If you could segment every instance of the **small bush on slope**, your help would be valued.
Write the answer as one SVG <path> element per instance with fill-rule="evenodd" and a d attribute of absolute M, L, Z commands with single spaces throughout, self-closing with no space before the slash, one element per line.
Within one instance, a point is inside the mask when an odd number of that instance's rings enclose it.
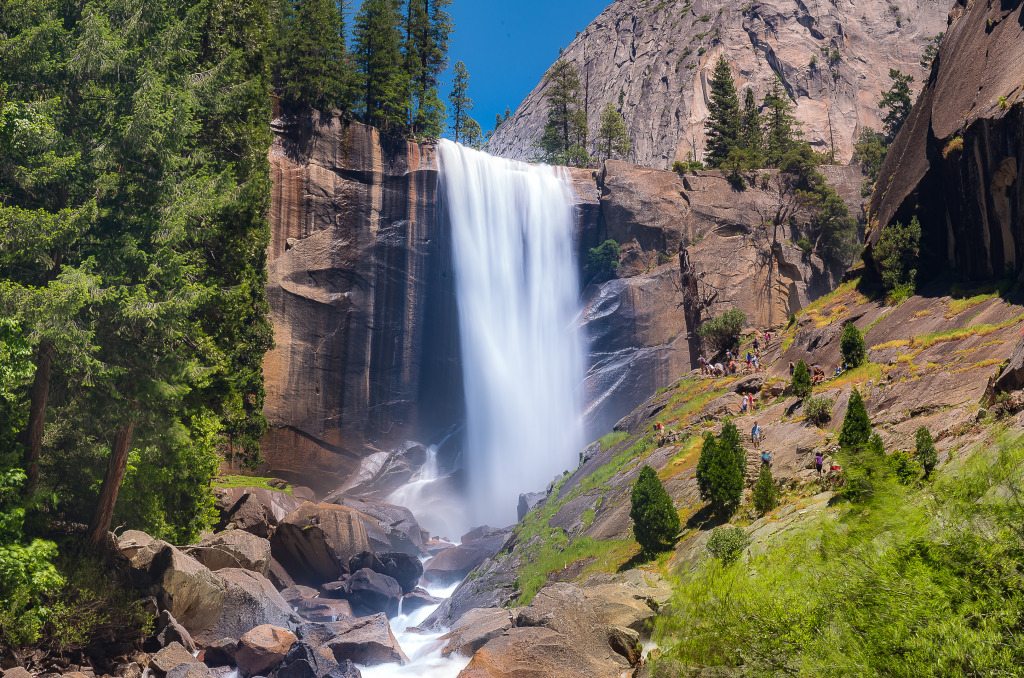
<path fill-rule="evenodd" d="M 645 464 L 632 488 L 630 517 L 633 521 L 634 536 L 644 552 L 650 554 L 671 547 L 676 541 L 680 527 L 679 516 L 671 499 L 653 469 Z"/>

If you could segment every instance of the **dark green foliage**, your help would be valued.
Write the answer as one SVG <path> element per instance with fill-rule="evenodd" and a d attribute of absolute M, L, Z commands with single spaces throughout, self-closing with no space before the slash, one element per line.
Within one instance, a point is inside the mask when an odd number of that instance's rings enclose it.
<path fill-rule="evenodd" d="M 938 53 L 941 42 L 944 37 L 944 32 L 941 32 L 935 36 L 929 38 L 925 38 L 926 45 L 919 63 L 923 68 L 930 69 Z"/>
<path fill-rule="evenodd" d="M 812 386 L 810 372 L 805 362 L 802 359 L 797 362 L 791 382 L 793 395 L 801 399 L 810 397 L 812 390 Z"/>
<path fill-rule="evenodd" d="M 468 95 L 468 83 L 470 76 L 462 61 L 457 61 L 453 70 L 453 83 L 449 98 L 451 112 L 453 139 L 457 142 L 464 140 L 470 118 L 469 113 L 473 108 L 473 101 Z"/>
<path fill-rule="evenodd" d="M 822 427 L 830 421 L 832 417 L 832 411 L 833 401 L 824 396 L 809 397 L 804 401 L 803 410 L 806 418 L 817 426 Z"/>
<path fill-rule="evenodd" d="M 410 96 L 411 82 L 410 75 L 404 67 L 405 61 L 402 51 L 402 21 L 399 0 L 364 0 L 355 18 L 352 52 L 355 64 L 358 96 L 357 108 L 363 121 L 386 132 L 401 132 L 408 128 L 410 117 Z"/>
<path fill-rule="evenodd" d="M 303 104 L 322 109 L 333 107 L 349 110 L 351 106 L 349 89 L 352 75 L 347 55 L 344 19 L 345 3 L 334 0 L 286 0 L 282 3 L 278 52 L 274 76 L 275 88 L 289 104 Z"/>
<path fill-rule="evenodd" d="M 448 63 L 448 49 L 454 24 L 447 10 L 452 0 L 407 0 L 405 59 L 406 68 L 411 82 L 412 105 L 415 109 L 412 128 L 414 135 L 433 139 L 440 136 L 444 128 L 446 108 L 439 98 L 440 78 Z"/>
<path fill-rule="evenodd" d="M 872 256 L 880 270 L 883 287 L 890 297 L 907 297 L 914 293 L 918 261 L 920 253 L 921 226 L 915 215 L 907 226 L 899 222 L 884 227 L 881 236 L 872 251 Z"/>
<path fill-rule="evenodd" d="M 867 349 L 863 335 L 854 323 L 850 322 L 845 325 L 841 338 L 840 347 L 843 360 L 850 368 L 855 368 L 860 366 L 867 360 Z"/>
<path fill-rule="evenodd" d="M 646 464 L 641 470 L 631 492 L 631 504 L 630 517 L 634 523 L 633 528 L 634 535 L 644 552 L 650 554 L 669 548 L 677 541 L 680 525 L 679 517 L 671 499 L 654 470 Z"/>
<path fill-rule="evenodd" d="M 878 433 L 872 433 L 867 444 L 867 449 L 876 455 L 880 457 L 885 454 L 885 450 L 884 441 Z"/>
<path fill-rule="evenodd" d="M 862 164 L 869 180 L 872 184 L 876 181 L 883 162 L 888 149 L 888 143 L 884 135 L 875 131 L 869 127 L 864 127 L 861 131 L 857 142 L 855 146 L 853 159 Z"/>
<path fill-rule="evenodd" d="M 611 158 L 613 154 L 623 158 L 629 154 L 630 146 L 628 132 L 622 115 L 610 101 L 606 105 L 601 117 L 598 135 L 598 146 L 605 159 Z"/>
<path fill-rule="evenodd" d="M 698 334 L 718 348 L 724 348 L 733 344 L 736 340 L 746 321 L 746 316 L 741 310 L 733 308 L 718 316 L 702 323 L 698 330 Z"/>
<path fill-rule="evenodd" d="M 912 106 L 910 85 L 915 79 L 911 76 L 902 74 L 898 69 L 890 69 L 889 76 L 892 82 L 890 89 L 883 93 L 878 103 L 880 109 L 889 109 L 883 120 L 884 129 L 887 139 L 891 142 L 901 129 L 911 110 Z"/>
<path fill-rule="evenodd" d="M 724 526 L 713 529 L 707 543 L 707 548 L 711 555 L 720 560 L 727 565 L 734 563 L 748 546 L 750 540 L 743 528 Z"/>
<path fill-rule="evenodd" d="M 838 443 L 842 448 L 855 451 L 864 447 L 868 442 L 871 435 L 871 423 L 861 396 L 858 389 L 854 388 L 852 392 L 838 439 Z"/>
<path fill-rule="evenodd" d="M 482 135 L 482 129 L 475 119 L 468 117 L 462 131 L 463 141 L 465 145 L 475 149 L 480 149 L 484 143 L 484 139 Z"/>
<path fill-rule="evenodd" d="M 748 88 L 745 95 L 740 134 L 739 145 L 746 153 L 751 167 L 760 168 L 764 166 L 764 128 L 752 88 Z"/>
<path fill-rule="evenodd" d="M 752 499 L 755 510 L 762 516 L 778 506 L 778 489 L 775 483 L 769 466 L 765 464 L 761 468 L 759 475 L 752 494 Z"/>
<path fill-rule="evenodd" d="M 712 75 L 708 117 L 705 123 L 705 130 L 707 134 L 706 154 L 705 158 L 708 165 L 712 167 L 720 167 L 739 144 L 742 122 L 738 97 L 728 61 L 722 55 L 716 63 Z"/>
<path fill-rule="evenodd" d="M 793 105 L 787 92 L 780 79 L 776 78 L 770 90 L 765 96 L 762 106 L 765 135 L 765 158 L 769 167 L 781 167 L 784 159 L 797 145 L 796 137 L 800 134 L 797 128 L 798 124 L 792 113 Z"/>
<path fill-rule="evenodd" d="M 795 325 L 796 321 L 796 317 L 794 313 L 791 313 L 788 322 L 787 327 L 791 327 Z"/>
<path fill-rule="evenodd" d="M 687 154 L 687 161 L 674 161 L 672 165 L 672 171 L 682 174 L 690 172 L 702 171 L 706 169 L 705 165 L 701 162 L 692 160 L 692 154 Z"/>
<path fill-rule="evenodd" d="M 726 422 L 723 426 L 722 433 L 716 440 L 708 434 L 698 462 L 696 476 L 702 499 L 709 502 L 717 514 L 727 516 L 733 513 L 741 500 L 746 462 L 745 452 L 742 446 L 738 429 L 732 422 Z"/>
<path fill-rule="evenodd" d="M 588 253 L 586 268 L 593 280 L 599 282 L 609 278 L 619 266 L 620 246 L 616 241 L 610 239 L 605 241 L 596 248 L 591 248 Z"/>
<path fill-rule="evenodd" d="M 915 457 L 924 469 L 926 477 L 930 476 L 938 462 L 938 454 L 931 435 L 929 431 L 926 427 L 922 426 L 917 431 L 915 437 Z"/>
<path fill-rule="evenodd" d="M 579 73 L 574 64 L 561 58 L 551 68 L 546 75 L 547 88 L 544 95 L 548 105 L 548 117 L 539 145 L 544 152 L 544 160 L 553 164 L 584 166 L 590 161 L 586 150 L 588 134 L 588 124 L 585 111 L 581 106 L 582 88 Z"/>
<path fill-rule="evenodd" d="M 920 477 L 921 471 L 921 467 L 911 456 L 906 450 L 897 450 L 887 457 L 887 461 L 897 482 L 903 485 L 909 485 L 915 482 Z"/>

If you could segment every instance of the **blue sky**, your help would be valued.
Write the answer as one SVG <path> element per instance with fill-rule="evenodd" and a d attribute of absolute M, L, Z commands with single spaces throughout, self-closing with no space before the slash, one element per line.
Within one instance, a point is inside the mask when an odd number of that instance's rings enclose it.
<path fill-rule="evenodd" d="M 503 113 L 507 105 L 513 111 L 537 84 L 548 67 L 558 58 L 558 48 L 566 46 L 613 0 L 455 0 L 449 10 L 456 24 L 449 52 L 451 65 L 460 60 L 464 62 L 470 75 L 469 94 L 475 105 L 472 117 L 478 121 L 485 132 L 493 127 L 496 114 Z M 450 88 L 450 69 L 445 75 L 441 94 L 446 101 Z"/>

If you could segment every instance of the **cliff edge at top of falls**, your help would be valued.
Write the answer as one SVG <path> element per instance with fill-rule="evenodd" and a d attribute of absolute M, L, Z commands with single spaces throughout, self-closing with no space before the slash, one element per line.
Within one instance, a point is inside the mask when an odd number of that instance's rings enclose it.
<path fill-rule="evenodd" d="M 437 215 L 437 162 L 434 147 L 386 137 L 371 127 L 310 111 L 277 118 L 270 159 L 274 181 L 267 291 L 277 346 L 265 356 L 266 410 L 272 429 L 261 441 L 266 472 L 327 493 L 342 484 L 369 454 L 396 448 L 409 439 L 435 443 L 464 416 L 458 325 L 449 240 Z M 762 213 L 781 198 L 768 183 L 737 192 L 717 171 L 681 175 L 610 160 L 600 172 L 571 170 L 580 216 L 578 239 L 581 261 L 587 250 L 609 237 L 627 245 L 618 278 L 584 290 L 582 328 L 589 347 L 585 387 L 589 431 L 602 430 L 692 365 L 677 253 L 683 246 L 712 299 L 710 313 L 737 305 L 757 327 L 783 323 L 792 312 L 833 288 L 842 271 L 791 244 L 806 215 L 798 212 L 773 247 L 762 227 Z M 860 212 L 860 168 L 835 166 L 822 169 L 856 214 Z"/>
<path fill-rule="evenodd" d="M 837 157 L 848 162 L 861 127 L 881 129 L 878 99 L 889 86 L 888 69 L 895 68 L 921 82 L 928 72 L 919 64 L 927 39 L 943 31 L 948 5 L 938 0 L 912 0 L 895 4 L 889 0 L 784 2 L 780 0 L 665 0 L 615 0 L 565 50 L 564 57 L 580 71 L 589 128 L 595 134 L 603 108 L 608 102 L 624 113 L 632 147 L 629 160 L 646 166 L 667 167 L 692 152 L 697 159 L 703 156 L 710 72 L 721 54 L 731 63 L 738 88 L 752 87 L 759 102 L 778 75 L 797 106 L 795 113 L 815 151 L 826 151 L 834 146 Z M 547 115 L 544 80 L 524 100 L 510 119 L 498 127 L 487 146 L 494 154 L 521 159 L 534 158 Z"/>
<path fill-rule="evenodd" d="M 1008 0 L 998 3 L 979 3 L 957 0 L 949 14 L 949 28 L 925 87 L 887 155 L 871 203 L 872 226 L 868 243 L 876 244 L 886 226 L 899 221 L 905 224 L 917 215 L 922 227 L 922 271 L 954 270 L 962 279 L 973 280 L 1017 275 L 1024 264 L 1024 43 L 1024 1 Z"/>

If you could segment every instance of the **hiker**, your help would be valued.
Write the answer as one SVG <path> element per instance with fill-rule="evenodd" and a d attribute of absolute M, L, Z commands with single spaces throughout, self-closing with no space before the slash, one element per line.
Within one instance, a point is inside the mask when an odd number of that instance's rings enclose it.
<path fill-rule="evenodd" d="M 759 351 L 760 345 L 759 347 L 759 343 L 756 333 L 755 336 L 752 346 L 755 352 Z"/>
<path fill-rule="evenodd" d="M 820 451 L 816 453 L 815 460 L 815 467 L 817 474 L 819 478 L 821 477 L 824 461 L 822 453 Z"/>
<path fill-rule="evenodd" d="M 765 347 L 767 350 L 769 343 L 770 345 L 771 337 L 771 333 L 766 331 L 765 336 Z"/>
<path fill-rule="evenodd" d="M 659 421 L 655 423 L 655 428 L 658 444 L 660 446 L 664 445 L 665 433 L 664 424 Z"/>
<path fill-rule="evenodd" d="M 795 371 L 795 366 L 792 360 L 789 364 L 789 374 L 791 378 L 794 375 Z"/>
<path fill-rule="evenodd" d="M 834 377 L 838 377 L 843 373 L 843 369 L 841 365 L 837 363 L 834 373 Z"/>
<path fill-rule="evenodd" d="M 824 372 L 819 365 L 815 365 L 813 369 L 812 381 L 812 385 L 818 385 L 824 382 L 825 376 Z"/>
<path fill-rule="evenodd" d="M 716 376 L 725 376 L 725 371 L 724 366 L 720 363 L 716 363 L 714 367 L 714 372 Z"/>
<path fill-rule="evenodd" d="M 737 371 L 737 366 L 734 360 L 730 358 L 728 365 L 729 373 L 734 375 Z"/>
<path fill-rule="evenodd" d="M 758 422 L 755 421 L 754 425 L 751 430 L 752 441 L 756 450 L 761 442 L 762 430 Z"/>
<path fill-rule="evenodd" d="M 747 394 L 743 394 L 741 400 L 741 413 L 746 413 L 748 410 L 748 405 Z"/>
<path fill-rule="evenodd" d="M 761 455 L 761 460 L 764 465 L 768 465 L 770 467 L 772 459 L 772 455 L 766 452 Z"/>

